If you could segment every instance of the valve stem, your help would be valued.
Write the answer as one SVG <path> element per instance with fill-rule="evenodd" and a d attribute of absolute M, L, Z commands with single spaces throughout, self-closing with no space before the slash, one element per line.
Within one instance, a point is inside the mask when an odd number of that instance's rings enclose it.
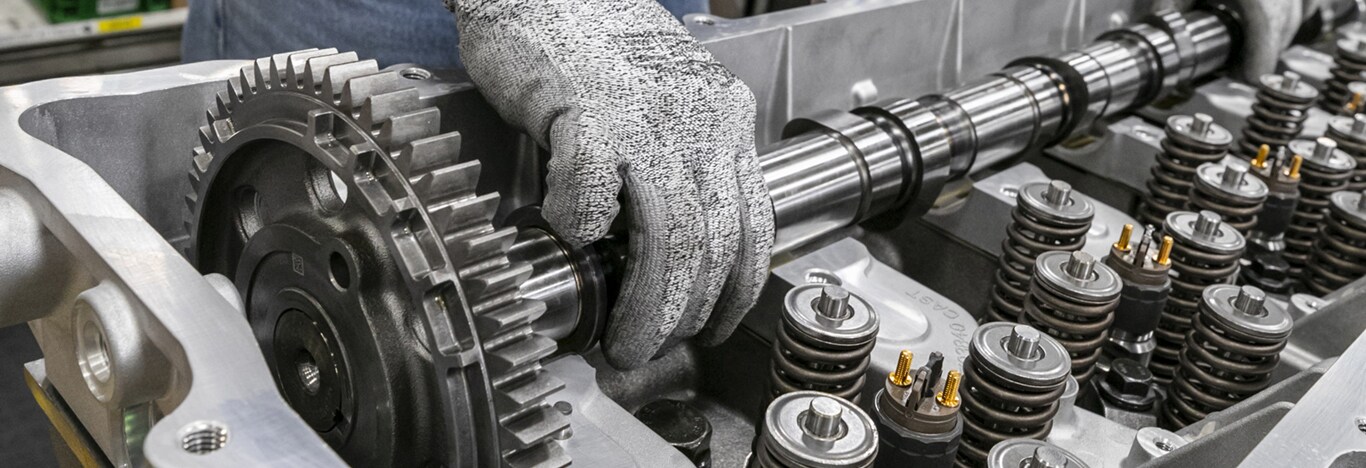
<path fill-rule="evenodd" d="M 962 376 L 961 372 L 957 370 L 950 370 L 946 378 L 944 389 L 936 396 L 936 401 L 942 406 L 950 408 L 958 407 L 960 403 L 958 396 L 958 390 Z"/>

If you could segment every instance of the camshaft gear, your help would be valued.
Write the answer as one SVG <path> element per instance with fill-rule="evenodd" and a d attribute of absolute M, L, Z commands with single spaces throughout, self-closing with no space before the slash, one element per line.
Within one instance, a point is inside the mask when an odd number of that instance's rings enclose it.
<path fill-rule="evenodd" d="M 531 273 L 529 265 L 510 262 L 506 255 L 517 230 L 491 225 L 500 196 L 474 193 L 481 166 L 477 161 L 459 162 L 460 134 L 442 131 L 440 110 L 424 106 L 410 79 L 378 68 L 376 62 L 330 49 L 286 53 L 257 60 L 229 82 L 200 131 L 201 147 L 194 150 L 191 180 L 188 257 L 203 271 L 222 273 L 236 281 L 263 352 L 287 401 L 349 464 L 364 466 L 567 466 L 570 461 L 557 440 L 568 434 L 568 419 L 546 402 L 564 384 L 542 372 L 540 361 L 555 352 L 555 342 L 536 333 L 531 324 L 546 308 L 541 302 L 521 299 L 517 286 Z"/>
<path fill-rule="evenodd" d="M 1289 146 L 1292 153 L 1305 156 L 1300 169 L 1300 197 L 1285 237 L 1286 248 L 1283 254 L 1290 266 L 1290 277 L 1301 278 L 1312 251 L 1312 246 L 1319 226 L 1328 208 L 1330 194 L 1346 189 L 1356 167 L 1355 161 L 1337 148 L 1336 142 L 1326 138 L 1319 138 L 1313 142 L 1306 140 L 1295 140 Z"/>
<path fill-rule="evenodd" d="M 1094 215 L 1094 207 L 1087 199 L 1074 196 L 1070 184 L 1057 180 L 1047 183 L 1033 183 L 1024 185 L 1019 189 L 1016 206 L 1012 213 L 1012 221 L 1007 227 L 1007 237 L 1003 243 L 990 303 L 984 320 L 1016 322 L 1020 319 L 1036 259 L 1040 254 L 1050 251 L 1074 251 L 1082 249 Z"/>
<path fill-rule="evenodd" d="M 1305 284 L 1314 294 L 1325 295 L 1342 287 L 1366 274 L 1366 192 L 1341 191 L 1332 194 L 1328 214 L 1321 226 L 1311 261 L 1308 266 L 1308 279 Z"/>
<path fill-rule="evenodd" d="M 1283 74 L 1266 74 L 1259 78 L 1256 100 L 1252 107 L 1252 113 L 1248 116 L 1240 145 L 1240 155 L 1247 160 L 1253 158 L 1261 145 L 1268 145 L 1273 152 L 1283 147 L 1301 134 L 1304 122 L 1308 116 L 1308 110 L 1319 96 L 1319 92 L 1293 72 L 1287 72 Z"/>
<path fill-rule="evenodd" d="M 1232 134 L 1226 129 L 1213 122 L 1213 118 L 1202 113 L 1192 116 L 1179 115 L 1168 118 L 1165 127 L 1165 137 L 1161 142 L 1162 151 L 1156 155 L 1157 164 L 1150 169 L 1152 177 L 1147 184 L 1149 192 L 1140 211 L 1140 219 L 1147 224 L 1160 225 L 1169 213 L 1185 209 L 1198 166 L 1223 159 L 1232 143 Z"/>
<path fill-rule="evenodd" d="M 1173 287 L 1155 334 L 1156 346 L 1149 366 L 1157 382 L 1168 383 L 1175 371 L 1186 335 L 1191 327 L 1192 316 L 1196 313 L 1202 292 L 1210 285 L 1233 283 L 1238 274 L 1239 260 L 1243 255 L 1246 245 L 1245 238 L 1230 226 L 1222 222 L 1218 214 L 1206 211 L 1198 212 L 1175 212 L 1168 216 L 1164 225 L 1164 233 L 1173 239 L 1170 274 Z"/>

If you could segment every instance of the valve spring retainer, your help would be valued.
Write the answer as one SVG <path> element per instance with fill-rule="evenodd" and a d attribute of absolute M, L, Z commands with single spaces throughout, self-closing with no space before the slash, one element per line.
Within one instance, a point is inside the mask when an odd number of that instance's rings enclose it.
<path fill-rule="evenodd" d="M 1356 167 L 1355 160 L 1336 148 L 1336 143 L 1326 138 L 1320 138 L 1312 142 L 1307 140 L 1295 140 L 1288 146 L 1293 154 L 1305 155 L 1301 170 L 1300 197 L 1285 237 L 1286 248 L 1283 254 L 1290 267 L 1290 277 L 1301 278 L 1312 251 L 1318 228 L 1324 217 L 1329 205 L 1329 198 L 1332 193 L 1346 189 Z"/>
<path fill-rule="evenodd" d="M 1185 209 L 1199 165 L 1220 161 L 1228 152 L 1233 140 L 1230 131 L 1214 123 L 1210 116 L 1202 114 L 1191 116 L 1180 115 L 1169 117 L 1165 127 L 1165 137 L 1161 142 L 1162 151 L 1156 154 L 1157 164 L 1151 168 L 1151 177 L 1147 184 L 1149 192 L 1140 210 L 1140 220 L 1146 224 L 1160 225 L 1169 213 Z"/>
<path fill-rule="evenodd" d="M 1192 210 L 1207 210 L 1220 214 L 1224 222 L 1245 236 L 1257 223 L 1259 215 L 1270 192 L 1266 183 L 1254 176 L 1249 175 L 1250 166 L 1242 163 L 1205 163 L 1198 168 L 1194 186 L 1189 198 Z"/>
<path fill-rule="evenodd" d="M 1024 307 L 1024 322 L 1041 330 L 1059 342 L 1069 353 L 1072 363 L 1072 374 L 1080 384 L 1085 384 L 1093 374 L 1114 317 L 1114 312 L 1118 305 L 1123 284 L 1116 272 L 1087 253 L 1079 252 L 1048 252 L 1038 258 L 1027 301 Z"/>
<path fill-rule="evenodd" d="M 878 452 L 878 434 L 872 418 L 855 404 L 824 393 L 812 391 L 802 391 L 785 394 L 775 399 L 765 410 L 754 452 L 748 465 L 752 468 L 871 468 Z"/>
<path fill-rule="evenodd" d="M 1258 79 L 1258 90 L 1251 114 L 1247 118 L 1239 148 L 1239 155 L 1246 159 L 1253 158 L 1261 145 L 1266 144 L 1273 153 L 1300 135 L 1310 107 L 1319 96 L 1318 92 L 1313 86 L 1300 80 L 1300 77 L 1292 72 L 1283 74 L 1265 74 Z"/>
<path fill-rule="evenodd" d="M 1171 428 L 1180 428 L 1205 418 L 1211 412 L 1223 410 L 1265 389 L 1270 383 L 1270 374 L 1279 361 L 1279 353 L 1284 347 L 1293 327 L 1293 320 L 1281 305 L 1267 301 L 1264 291 L 1252 286 L 1215 285 L 1205 290 L 1180 358 L 1180 366 L 1169 388 L 1169 396 L 1162 412 L 1164 423 Z"/>
<path fill-rule="evenodd" d="M 1062 181 L 1026 184 L 1019 189 L 1016 206 L 1012 212 L 1012 221 L 1007 227 L 1007 236 L 1002 245 L 1002 250 L 992 290 L 992 298 L 983 321 L 1001 321 L 1014 322 L 1020 319 L 1036 259 L 1040 254 L 1050 251 L 1074 251 L 1082 249 L 1094 215 L 1094 207 L 1088 199 L 1074 196 L 1070 185 Z"/>
<path fill-rule="evenodd" d="M 1351 117 L 1338 116 L 1331 119 L 1325 133 L 1325 137 L 1335 141 L 1339 149 L 1353 158 L 1356 162 L 1356 168 L 1348 188 L 1353 191 L 1366 190 L 1366 115 L 1358 114 Z"/>
<path fill-rule="evenodd" d="M 1342 113 L 1351 99 L 1353 94 L 1348 85 L 1353 82 L 1362 81 L 1362 73 L 1366 71 L 1366 43 L 1352 38 L 1342 38 L 1335 43 L 1334 65 L 1330 71 L 1332 76 L 1326 81 L 1326 89 L 1320 105 L 1323 109 L 1336 114 Z"/>
<path fill-rule="evenodd" d="M 783 319 L 777 331 L 773 348 L 770 398 L 797 391 L 820 391 L 857 403 L 864 385 L 871 352 L 875 344 L 879 320 L 872 308 L 866 301 L 836 285 L 808 284 L 791 289 L 785 297 Z"/>
<path fill-rule="evenodd" d="M 957 466 L 977 467 L 983 466 L 992 447 L 1006 439 L 1025 438 L 1041 440 L 1049 433 L 1072 366 L 1067 350 L 1057 341 L 1029 326 L 1011 323 L 995 322 L 982 325 L 975 331 L 969 346 L 969 357 L 964 360 L 964 389 L 960 394 L 962 402 L 960 409 L 964 427 L 956 462 Z"/>
<path fill-rule="evenodd" d="M 1306 285 L 1311 292 L 1321 296 L 1332 292 L 1361 277 L 1366 275 L 1366 193 L 1341 191 L 1331 195 L 1328 214 L 1321 226 L 1308 268 Z"/>
<path fill-rule="evenodd" d="M 1179 355 L 1192 324 L 1192 317 L 1197 312 L 1202 293 L 1210 285 L 1233 283 L 1239 272 L 1239 261 L 1246 248 L 1245 238 L 1230 226 L 1222 222 L 1218 214 L 1207 211 L 1197 212 L 1176 212 L 1168 216 L 1163 229 L 1165 234 L 1173 238 L 1173 249 L 1170 257 L 1172 289 L 1158 326 L 1154 333 L 1156 345 L 1150 365 L 1155 381 L 1164 384 L 1169 383 L 1179 362 Z"/>

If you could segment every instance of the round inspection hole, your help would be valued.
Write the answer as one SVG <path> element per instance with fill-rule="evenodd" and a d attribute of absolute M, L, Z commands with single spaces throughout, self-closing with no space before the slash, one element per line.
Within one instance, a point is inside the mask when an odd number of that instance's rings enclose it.
<path fill-rule="evenodd" d="M 197 422 L 187 425 L 181 432 L 181 448 L 186 452 L 199 455 L 206 455 L 221 449 L 227 444 L 229 435 L 226 427 L 220 423 L 208 422 Z"/>
<path fill-rule="evenodd" d="M 349 190 L 341 176 L 314 162 L 307 172 L 307 184 L 315 203 L 322 212 L 331 215 L 340 212 L 348 200 Z"/>
<path fill-rule="evenodd" d="M 349 289 L 351 283 L 351 279 L 348 264 L 344 255 L 339 252 L 332 252 L 329 258 L 329 269 L 332 281 L 339 288 L 343 290 Z"/>
<path fill-rule="evenodd" d="M 433 76 L 431 72 L 425 69 L 418 67 L 411 67 L 400 70 L 399 75 L 406 79 L 420 81 L 429 79 Z"/>

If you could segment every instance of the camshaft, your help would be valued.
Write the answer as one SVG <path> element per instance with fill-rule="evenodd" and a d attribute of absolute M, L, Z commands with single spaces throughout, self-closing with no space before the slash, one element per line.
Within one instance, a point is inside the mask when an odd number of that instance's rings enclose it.
<path fill-rule="evenodd" d="M 922 214 L 932 206 L 947 181 L 974 173 L 1033 149 L 1057 143 L 1076 131 L 1090 128 L 1098 119 L 1142 106 L 1223 66 L 1231 52 L 1230 19 L 1206 11 L 1169 12 L 1106 34 L 1088 47 L 1054 56 L 1024 58 L 995 73 L 952 90 L 915 99 L 893 99 L 850 111 L 828 112 L 789 123 L 782 140 L 761 150 L 759 158 L 775 212 L 775 257 L 842 228 L 876 218 L 897 221 Z M 523 225 L 511 257 L 532 262 L 535 272 L 524 295 L 548 303 L 541 332 L 562 340 L 581 328 L 598 326 L 608 307 L 600 257 L 612 257 L 619 249 L 600 245 L 578 250 L 556 240 L 551 232 L 533 222 Z"/>

